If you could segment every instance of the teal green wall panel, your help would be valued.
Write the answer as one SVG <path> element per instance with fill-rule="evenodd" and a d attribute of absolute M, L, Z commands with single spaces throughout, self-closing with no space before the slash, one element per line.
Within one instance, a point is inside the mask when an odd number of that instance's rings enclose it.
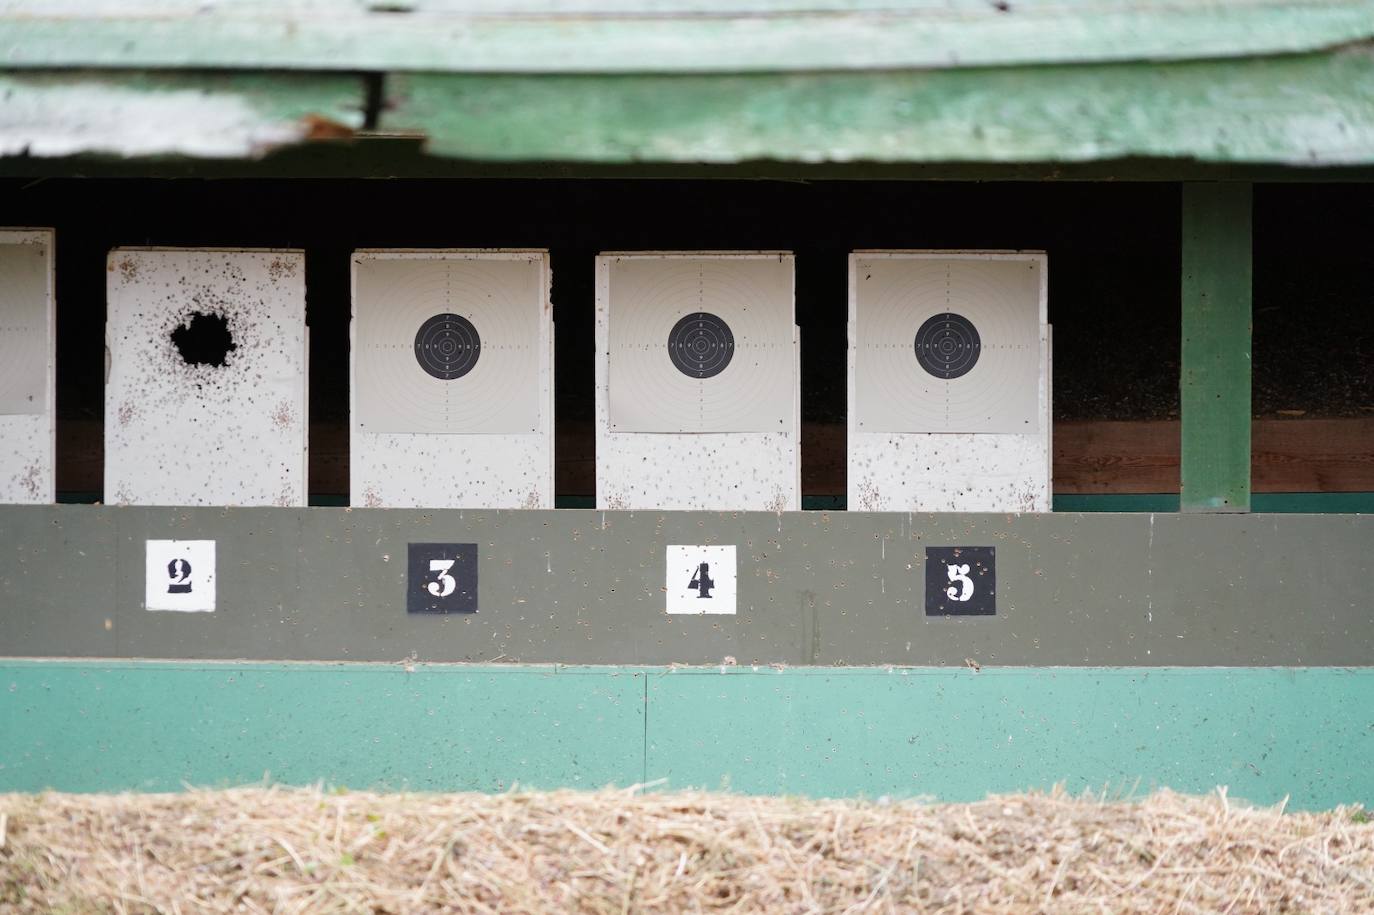
<path fill-rule="evenodd" d="M 1251 494 L 1251 510 L 1258 513 L 1303 513 L 1316 514 L 1325 513 L 1374 514 L 1374 492 L 1323 492 L 1307 493 L 1303 492 L 1287 493 L 1268 492 Z"/>
<path fill-rule="evenodd" d="M 644 673 L 552 668 L 440 668 L 361 664 L 325 665 L 10 662 L 0 666 L 0 790 L 177 791 L 184 785 L 219 786 L 263 781 L 385 787 L 390 789 L 502 791 L 516 784 L 541 788 L 634 784 L 642 778 Z"/>
<path fill-rule="evenodd" d="M 431 790 L 505 790 L 512 786 L 585 788 L 663 779 L 667 789 L 698 787 L 819 796 L 925 796 L 954 801 L 1064 782 L 1072 790 L 1146 791 L 1161 786 L 1199 793 L 1225 784 L 1234 798 L 1313 809 L 1374 799 L 1374 668 L 816 668 L 673 668 L 435 665 L 194 663 L 13 660 L 0 662 L 0 791 L 171 790 L 262 781 Z"/>
<path fill-rule="evenodd" d="M 1251 494 L 1251 510 L 1257 513 L 1297 514 L 1374 514 L 1374 492 L 1300 492 L 1288 493 L 1266 492 Z M 1069 493 L 1053 495 L 1053 508 L 1054 512 L 1178 512 L 1180 496 L 1176 493 L 1137 494 L 1131 493 Z"/>
<path fill-rule="evenodd" d="M 1175 493 L 1091 493 L 1083 494 L 1054 494 L 1052 500 L 1053 512 L 1145 512 L 1172 513 L 1179 511 L 1179 495 Z"/>
<path fill-rule="evenodd" d="M 1232 795 L 1266 804 L 1289 798 L 1299 808 L 1322 808 L 1345 802 L 1374 800 L 1374 780 L 1366 761 L 1374 757 L 1374 671 L 1259 668 L 1012 668 L 952 671 L 898 668 L 890 671 L 808 669 L 717 674 L 678 671 L 649 677 L 647 775 L 674 785 L 813 795 L 928 796 L 956 802 L 1063 782 L 1071 790 L 1144 791 L 1159 787 L 1199 793 L 1227 784 Z"/>

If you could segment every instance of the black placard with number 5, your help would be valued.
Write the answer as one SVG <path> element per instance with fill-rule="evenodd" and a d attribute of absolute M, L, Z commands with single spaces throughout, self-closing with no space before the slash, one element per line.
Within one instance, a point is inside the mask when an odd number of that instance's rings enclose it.
<path fill-rule="evenodd" d="M 410 543 L 408 549 L 407 607 L 408 613 L 475 613 L 478 609 L 478 545 L 474 543 L 458 544 L 434 543 Z"/>
<path fill-rule="evenodd" d="M 997 579 L 995 546 L 955 546 L 951 547 L 927 547 L 925 569 L 925 607 L 927 616 L 996 616 Z"/>

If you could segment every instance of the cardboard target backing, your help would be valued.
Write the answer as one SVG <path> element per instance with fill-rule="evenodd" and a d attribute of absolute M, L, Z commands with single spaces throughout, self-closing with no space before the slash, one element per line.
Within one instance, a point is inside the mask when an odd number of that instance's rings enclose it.
<path fill-rule="evenodd" d="M 354 505 L 391 507 L 551 508 L 553 503 L 552 395 L 553 339 L 549 258 L 544 250 L 364 250 L 353 256 L 351 498 Z"/>
<path fill-rule="evenodd" d="M 598 505 L 607 508 L 794 510 L 799 504 L 798 336 L 794 315 L 794 259 L 788 252 L 602 254 L 597 261 L 597 455 Z"/>
<path fill-rule="evenodd" d="M 53 231 L 49 229 L 0 229 L 0 504 L 46 504 L 54 501 L 54 410 L 55 322 L 53 288 Z"/>
<path fill-rule="evenodd" d="M 105 500 L 110 503 L 152 505 L 259 505 L 302 506 L 306 505 L 307 344 L 304 253 L 284 250 L 120 248 L 108 254 L 106 347 L 109 366 L 105 402 Z"/>
<path fill-rule="evenodd" d="M 1047 318 L 1047 261 L 1044 253 L 972 251 L 857 252 L 850 257 L 848 503 L 851 510 L 992 511 L 1049 511 L 1050 494 L 1050 342 Z"/>

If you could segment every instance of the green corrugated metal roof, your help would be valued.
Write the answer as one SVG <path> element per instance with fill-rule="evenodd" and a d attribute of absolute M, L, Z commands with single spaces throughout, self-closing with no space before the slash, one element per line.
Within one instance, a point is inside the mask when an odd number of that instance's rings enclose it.
<path fill-rule="evenodd" d="M 0 156 L 85 154 L 252 157 L 269 148 L 363 126 L 425 133 L 435 154 L 488 162 L 684 163 L 749 161 L 927 163 L 1091 162 L 1136 157 L 1250 164 L 1374 166 L 1374 0 L 550 0 L 0 0 Z"/>
<path fill-rule="evenodd" d="M 990 67 L 1092 62 L 1171 61 L 1312 51 L 1374 38 L 1374 2 L 1367 0 L 901 0 L 360 0 L 0 0 L 0 64 L 10 67 L 214 68 L 538 73 L 709 72 Z"/>
<path fill-rule="evenodd" d="M 390 81 L 385 124 L 425 130 L 435 153 L 476 160 L 552 160 L 596 162 L 734 162 L 739 160 L 1010 163 L 1021 161 L 1086 162 L 1138 156 L 1219 162 L 1318 165 L 1362 164 L 1374 161 L 1374 51 L 1348 51 L 1271 59 L 909 72 L 614 77 L 610 76 L 545 77 L 407 74 Z"/>

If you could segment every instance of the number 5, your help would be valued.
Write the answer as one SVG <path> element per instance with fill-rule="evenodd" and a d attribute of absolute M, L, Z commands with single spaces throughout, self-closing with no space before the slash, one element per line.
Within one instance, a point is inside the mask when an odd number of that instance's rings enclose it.
<path fill-rule="evenodd" d="M 434 596 L 442 598 L 451 595 L 456 589 L 456 580 L 448 573 L 457 560 L 454 559 L 436 559 L 429 562 L 430 571 L 439 573 L 436 581 L 432 581 L 427 584 L 427 592 Z"/>
<path fill-rule="evenodd" d="M 948 564 L 947 573 L 951 586 L 946 589 L 946 594 L 949 599 L 960 602 L 968 601 L 973 595 L 975 589 L 973 581 L 968 577 L 970 570 L 969 564 Z M 954 585 L 958 585 L 957 589 Z"/>

